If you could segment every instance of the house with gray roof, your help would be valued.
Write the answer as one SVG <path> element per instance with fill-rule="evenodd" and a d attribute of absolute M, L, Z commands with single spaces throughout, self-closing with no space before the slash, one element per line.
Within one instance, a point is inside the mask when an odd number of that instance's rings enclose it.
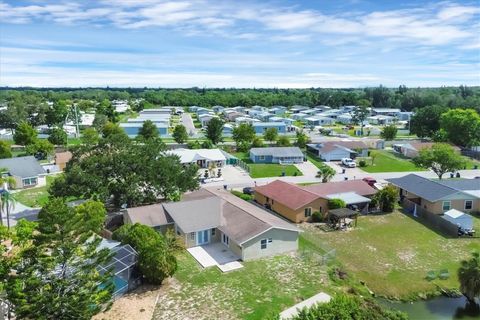
<path fill-rule="evenodd" d="M 399 178 L 385 179 L 391 184 L 399 188 L 399 192 L 401 200 L 405 199 L 432 213 L 441 215 L 450 210 L 455 209 L 460 211 L 469 213 L 476 212 L 480 212 L 480 179 L 474 179 L 444 180 L 428 179 L 414 174 L 410 174 Z"/>
<path fill-rule="evenodd" d="M 275 163 L 284 164 L 303 163 L 304 159 L 304 155 L 301 150 L 297 147 L 268 147 L 264 148 L 251 148 L 249 156 L 253 163 Z"/>
<path fill-rule="evenodd" d="M 221 243 L 242 260 L 256 259 L 297 250 L 298 244 L 299 228 L 281 218 L 266 211 L 260 207 L 245 201 L 220 188 L 211 187 L 199 190 L 186 195 L 182 201 L 165 203 L 158 205 L 129 209 L 129 215 L 134 216 L 140 211 L 151 211 L 148 218 L 144 220 L 147 225 L 163 223 L 173 229 L 177 235 L 184 241 L 186 248 L 190 248 L 215 243 Z"/>
<path fill-rule="evenodd" d="M 31 156 L 26 156 L 24 157 L 18 157 L 14 158 L 0 159 L 0 167 L 3 171 L 1 174 L 10 176 L 14 178 L 15 182 L 14 189 L 21 189 L 34 187 L 39 186 L 46 186 L 46 172 L 42 166 L 39 163 L 35 157 Z"/>

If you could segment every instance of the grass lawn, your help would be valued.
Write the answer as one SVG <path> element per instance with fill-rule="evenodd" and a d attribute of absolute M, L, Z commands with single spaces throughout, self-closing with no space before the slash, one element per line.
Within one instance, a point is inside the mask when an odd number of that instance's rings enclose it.
<path fill-rule="evenodd" d="M 188 253 L 184 252 L 178 256 L 178 270 L 174 277 L 173 282 L 159 298 L 153 318 L 154 319 L 264 319 L 322 291 L 332 293 L 333 288 L 327 274 L 327 267 L 300 255 L 283 255 L 265 259 L 243 262 L 244 268 L 226 273 L 221 273 L 217 267 L 202 269 Z M 300 246 L 305 245 L 300 240 Z"/>
<path fill-rule="evenodd" d="M 282 176 L 282 173 L 285 172 L 285 176 L 302 176 L 302 172 L 294 165 L 267 164 L 256 164 L 251 161 L 247 152 L 238 152 L 233 154 L 234 156 L 243 161 L 247 164 L 250 169 L 249 175 L 253 178 L 274 177 L 278 177 Z"/>
<path fill-rule="evenodd" d="M 378 156 L 375 158 L 374 165 L 371 165 L 371 158 L 357 158 L 357 165 L 359 160 L 364 159 L 368 165 L 365 167 L 358 167 L 365 171 L 370 173 L 387 172 L 395 172 L 418 171 L 423 171 L 426 170 L 418 167 L 410 160 L 402 158 L 390 151 L 382 150 L 375 150 L 378 152 Z"/>
<path fill-rule="evenodd" d="M 46 181 L 47 185 L 40 187 L 28 189 L 13 193 L 14 198 L 19 202 L 27 206 L 32 207 L 42 207 L 48 200 L 48 188 L 53 181 L 57 176 L 47 176 Z"/>
<path fill-rule="evenodd" d="M 318 158 L 313 156 L 307 152 L 306 154 L 307 156 L 307 160 L 311 162 L 313 164 L 318 168 L 320 169 L 327 165 L 325 163 Z"/>
<path fill-rule="evenodd" d="M 409 217 L 399 212 L 378 216 L 372 215 L 359 217 L 357 227 L 351 231 L 343 232 L 325 232 L 309 226 L 307 232 L 312 234 L 336 249 L 336 257 L 346 270 L 359 280 L 365 281 L 366 285 L 378 295 L 394 298 L 415 298 L 418 293 L 434 293 L 438 290 L 437 285 L 443 288 L 458 289 L 459 285 L 457 280 L 456 273 L 461 260 L 467 258 L 472 250 L 480 250 L 480 242 L 478 238 L 469 238 L 449 239 L 433 231 Z M 424 279 L 428 271 L 438 271 L 446 268 L 450 274 L 450 278 L 446 280 L 437 279 L 430 282 Z M 480 218 L 475 218 L 476 230 L 480 230 Z"/>

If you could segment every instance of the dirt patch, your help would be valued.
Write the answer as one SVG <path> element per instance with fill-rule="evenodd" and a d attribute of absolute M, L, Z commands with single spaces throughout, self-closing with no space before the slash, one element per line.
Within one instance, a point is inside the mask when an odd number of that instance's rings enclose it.
<path fill-rule="evenodd" d="M 169 281 L 167 281 L 161 286 L 143 285 L 131 292 L 123 296 L 116 300 L 108 311 L 98 314 L 92 318 L 95 320 L 116 320 L 120 319 L 125 320 L 151 320 L 152 318 L 155 307 L 155 303 L 158 295 L 169 288 Z"/>

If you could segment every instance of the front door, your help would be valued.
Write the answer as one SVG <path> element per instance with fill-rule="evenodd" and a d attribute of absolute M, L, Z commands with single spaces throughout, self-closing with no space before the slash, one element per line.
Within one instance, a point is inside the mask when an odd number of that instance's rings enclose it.
<path fill-rule="evenodd" d="M 205 230 L 197 232 L 197 245 L 203 245 L 209 243 L 209 239 L 210 229 L 206 230 Z"/>
<path fill-rule="evenodd" d="M 222 234 L 222 243 L 228 246 L 229 244 L 229 237 L 223 233 Z"/>

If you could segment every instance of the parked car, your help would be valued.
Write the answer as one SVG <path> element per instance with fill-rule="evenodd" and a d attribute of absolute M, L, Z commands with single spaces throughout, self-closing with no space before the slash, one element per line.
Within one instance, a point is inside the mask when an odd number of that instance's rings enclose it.
<path fill-rule="evenodd" d="M 377 183 L 376 179 L 375 179 L 371 177 L 366 177 L 362 179 L 363 181 L 367 182 L 370 186 L 374 187 L 374 184 Z"/>
<path fill-rule="evenodd" d="M 350 158 L 342 158 L 341 161 L 342 164 L 347 167 L 352 168 L 356 167 L 356 165 L 355 161 Z"/>
<path fill-rule="evenodd" d="M 254 191 L 254 188 L 252 187 L 247 187 L 243 188 L 243 193 L 249 195 L 253 195 Z"/>

